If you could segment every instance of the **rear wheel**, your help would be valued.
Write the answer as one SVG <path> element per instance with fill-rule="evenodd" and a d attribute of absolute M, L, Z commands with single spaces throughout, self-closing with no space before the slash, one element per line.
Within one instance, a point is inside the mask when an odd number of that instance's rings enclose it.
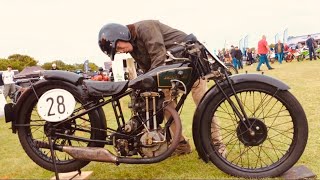
<path fill-rule="evenodd" d="M 308 128 L 306 116 L 301 106 L 294 96 L 288 91 L 279 90 L 275 87 L 263 83 L 255 82 L 248 82 L 240 84 L 236 84 L 234 88 L 248 116 L 247 121 L 240 121 L 238 117 L 234 112 L 224 95 L 220 93 L 213 97 L 208 105 L 202 118 L 201 129 L 201 137 L 204 143 L 203 146 L 211 161 L 219 168 L 226 173 L 234 176 L 254 178 L 274 177 L 282 174 L 294 165 L 298 160 L 302 154 L 306 145 L 308 136 Z M 230 88 L 225 90 L 226 94 L 235 104 L 238 110 L 240 109 Z"/>
<path fill-rule="evenodd" d="M 37 111 L 37 98 L 33 92 L 25 101 L 25 104 L 19 114 L 19 122 L 25 126 L 18 127 L 18 133 L 20 142 L 28 156 L 36 163 L 47 170 L 54 171 L 54 169 L 48 138 L 53 123 L 48 122 L 41 118 Z M 102 123 L 99 119 L 99 115 L 97 111 L 91 111 L 91 112 L 74 120 L 66 122 L 58 126 L 55 131 L 64 135 L 90 139 L 97 139 L 104 140 L 104 133 L 93 129 L 103 129 Z M 67 172 L 79 170 L 90 162 L 77 160 L 65 153 L 54 149 L 58 172 Z M 57 85 L 51 84 L 36 90 L 39 98 L 40 96 L 49 90 L 57 88 L 69 91 L 74 97 L 76 101 L 76 108 L 73 115 L 79 114 L 84 109 L 83 105 L 84 103 L 79 93 L 73 89 L 66 86 L 55 84 Z M 93 147 L 103 147 L 105 144 L 89 143 L 60 136 L 56 136 L 56 145 L 86 147 L 88 146 Z"/>

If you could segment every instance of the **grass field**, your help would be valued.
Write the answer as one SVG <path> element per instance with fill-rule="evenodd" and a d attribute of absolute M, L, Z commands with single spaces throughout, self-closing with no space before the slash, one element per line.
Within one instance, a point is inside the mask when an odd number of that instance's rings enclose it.
<path fill-rule="evenodd" d="M 320 87 L 320 60 L 317 61 L 306 61 L 300 62 L 294 61 L 290 63 L 285 62 L 280 65 L 277 63 L 271 65 L 276 69 L 268 71 L 265 65 L 261 67 L 265 75 L 274 77 L 286 83 L 291 87 L 290 91 L 299 101 L 302 105 L 306 113 L 309 125 L 309 137 L 307 146 L 303 155 L 296 165 L 305 165 L 316 174 L 320 174 L 320 161 L 317 157 L 320 150 L 320 125 L 319 121 L 320 113 L 319 109 L 320 105 L 320 95 L 318 94 Z M 172 157 L 160 163 L 148 165 L 131 165 L 121 164 L 118 166 L 112 164 L 92 162 L 82 170 L 89 170 L 93 171 L 92 179 L 195 179 L 232 178 L 222 172 L 210 163 L 206 164 L 199 158 L 195 150 L 191 154 L 183 156 L 178 156 Z M 20 145 L 17 135 L 11 133 L 10 124 L 5 124 L 4 119 L 0 119 L 0 179 L 48 179 L 55 174 L 41 168 L 28 158 Z M 183 131 L 185 136 L 189 137 L 193 147 L 192 136 L 192 120 L 195 107 L 190 95 L 181 114 L 183 125 Z M 247 66 L 239 73 L 257 73 L 255 70 L 257 63 L 252 66 Z"/>

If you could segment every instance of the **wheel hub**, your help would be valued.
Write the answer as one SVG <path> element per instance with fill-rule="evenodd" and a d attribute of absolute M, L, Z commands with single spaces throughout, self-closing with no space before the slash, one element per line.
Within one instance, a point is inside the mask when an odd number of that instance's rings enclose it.
<path fill-rule="evenodd" d="M 53 126 L 55 123 L 46 122 L 44 125 L 44 133 L 48 136 L 56 136 L 56 132 L 63 134 L 71 135 L 74 134 L 75 130 L 76 129 L 72 127 L 71 123 L 64 123 L 56 127 Z"/>
<path fill-rule="evenodd" d="M 263 143 L 267 137 L 267 128 L 264 122 L 256 118 L 249 118 L 249 119 L 245 121 L 241 121 L 238 125 L 237 130 L 237 136 L 238 138 L 244 145 L 249 146 L 257 146 Z"/>

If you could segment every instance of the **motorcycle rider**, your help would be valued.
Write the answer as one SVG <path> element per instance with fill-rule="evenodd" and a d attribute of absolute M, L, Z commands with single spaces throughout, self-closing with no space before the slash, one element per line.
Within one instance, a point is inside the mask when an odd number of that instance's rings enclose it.
<path fill-rule="evenodd" d="M 108 55 L 113 60 L 116 53 L 130 53 L 141 69 L 145 72 L 149 71 L 164 64 L 167 49 L 174 47 L 178 43 L 183 42 L 187 36 L 187 34 L 181 31 L 168 26 L 157 20 L 144 20 L 139 22 L 138 22 L 124 26 L 124 25 L 113 23 L 107 24 L 102 27 L 99 33 L 99 45 L 102 51 Z M 198 105 L 201 99 L 207 90 L 207 81 L 200 79 L 193 84 L 192 92 L 192 96 L 196 105 Z M 176 150 L 175 154 L 186 154 L 191 152 L 191 147 L 188 140 L 181 134 L 180 142 Z M 221 137 L 216 118 L 215 121 L 212 132 L 214 132 L 213 143 L 222 149 L 220 153 L 224 153 L 225 149 L 221 142 Z M 170 91 L 164 91 L 166 100 L 170 99 Z M 169 105 L 176 106 L 176 102 L 174 102 Z"/>

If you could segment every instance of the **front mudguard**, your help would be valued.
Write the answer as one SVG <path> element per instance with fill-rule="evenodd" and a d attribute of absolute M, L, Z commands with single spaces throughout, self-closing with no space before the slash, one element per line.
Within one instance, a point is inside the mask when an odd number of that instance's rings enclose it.
<path fill-rule="evenodd" d="M 18 121 L 22 118 L 19 118 L 19 115 L 23 106 L 27 106 L 29 105 L 24 103 L 29 96 L 38 91 L 36 90 L 39 89 L 45 86 L 55 84 L 70 88 L 79 93 L 81 97 L 81 101 L 85 101 L 87 99 L 87 95 L 84 91 L 81 85 L 76 85 L 72 83 L 66 81 L 56 80 L 47 80 L 43 79 L 30 86 L 22 93 L 17 102 L 15 105 L 11 105 L 10 111 L 4 113 L 9 116 L 10 115 L 9 121 L 11 121 L 12 125 L 12 132 L 16 134 L 17 128 L 16 124 L 20 124 L 24 123 Z M 102 121 L 104 126 L 106 121 L 105 116 L 103 112 L 103 110 L 100 106 L 100 108 L 97 108 L 97 112 L 95 112 L 99 114 L 99 120 Z M 100 127 L 103 128 L 105 127 Z"/>
<path fill-rule="evenodd" d="M 208 97 L 216 96 L 220 92 L 219 88 L 215 85 L 208 90 L 197 107 L 197 108 L 194 115 L 193 122 L 192 132 L 193 134 L 194 143 L 199 156 L 203 161 L 208 162 L 209 160 L 209 156 L 205 151 L 202 145 L 204 145 L 203 144 L 200 131 L 201 131 L 200 127 L 202 122 L 202 116 L 206 113 L 204 112 L 210 100 Z M 233 85 L 250 82 L 258 82 L 267 84 L 275 87 L 279 89 L 280 90 L 286 90 L 290 89 L 290 87 L 284 83 L 276 79 L 269 76 L 258 74 L 235 74 L 237 75 L 230 76 L 231 81 Z M 227 81 L 226 80 L 220 83 L 220 84 L 223 90 L 224 89 L 229 88 Z"/>

